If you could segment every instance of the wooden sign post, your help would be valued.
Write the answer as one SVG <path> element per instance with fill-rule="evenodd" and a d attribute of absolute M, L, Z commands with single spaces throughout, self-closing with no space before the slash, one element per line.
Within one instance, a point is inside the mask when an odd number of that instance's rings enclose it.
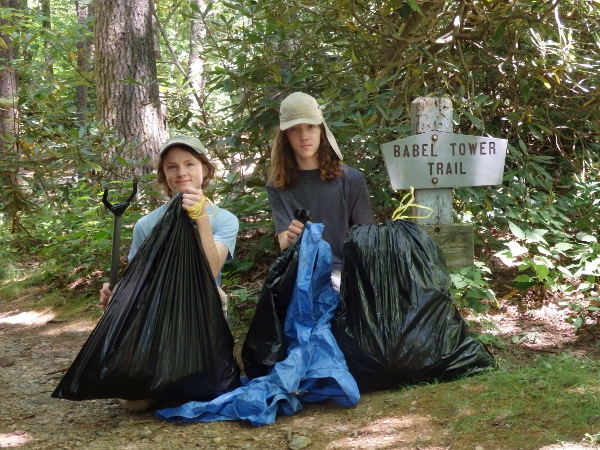
<path fill-rule="evenodd" d="M 502 183 L 507 144 L 507 140 L 487 137 L 453 134 L 452 107 L 451 101 L 446 98 L 418 97 L 411 105 L 411 126 L 412 136 L 382 145 L 381 148 L 393 189 L 415 189 L 415 203 L 432 209 L 433 213 L 427 218 L 413 220 L 423 227 L 442 248 L 449 268 L 458 268 L 471 266 L 474 260 L 473 229 L 472 224 L 454 224 L 452 215 L 453 203 L 453 188 L 469 186 L 498 185 Z M 425 216 L 424 211 L 414 207 L 412 216 Z"/>

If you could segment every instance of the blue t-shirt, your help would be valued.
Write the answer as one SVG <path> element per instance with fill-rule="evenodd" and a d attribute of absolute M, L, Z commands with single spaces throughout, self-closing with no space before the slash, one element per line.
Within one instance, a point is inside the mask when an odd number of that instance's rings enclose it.
<path fill-rule="evenodd" d="M 239 228 L 239 222 L 236 216 L 230 212 L 215 205 L 210 204 L 207 209 L 208 214 L 217 213 L 213 216 L 209 217 L 214 240 L 222 242 L 228 249 L 227 261 L 233 258 L 237 235 Z M 165 204 L 138 220 L 134 227 L 133 234 L 133 239 L 128 259 L 132 260 L 145 239 L 167 210 L 168 204 Z"/>

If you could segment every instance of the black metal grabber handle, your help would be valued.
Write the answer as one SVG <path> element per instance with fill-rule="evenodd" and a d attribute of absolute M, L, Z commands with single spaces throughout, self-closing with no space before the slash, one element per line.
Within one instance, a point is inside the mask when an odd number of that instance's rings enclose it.
<path fill-rule="evenodd" d="M 110 289 L 112 290 L 117 281 L 118 273 L 120 246 L 120 236 L 122 217 L 123 214 L 130 204 L 130 203 L 137 193 L 137 182 L 134 181 L 133 186 L 133 191 L 126 201 L 117 203 L 113 205 L 108 200 L 108 194 L 109 190 L 105 188 L 103 195 L 102 202 L 108 210 L 112 212 L 114 216 L 113 234 L 111 260 L 110 279 Z"/>

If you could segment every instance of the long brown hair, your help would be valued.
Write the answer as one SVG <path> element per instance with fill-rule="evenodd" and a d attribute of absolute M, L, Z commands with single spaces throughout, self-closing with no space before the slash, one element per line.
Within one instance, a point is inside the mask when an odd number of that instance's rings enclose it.
<path fill-rule="evenodd" d="M 293 149 L 284 130 L 277 129 L 272 145 L 271 160 L 271 168 L 270 181 L 276 188 L 280 189 L 292 187 L 296 183 L 299 173 L 299 168 L 294 153 Z M 325 129 L 322 123 L 320 126 L 321 131 L 320 140 L 317 156 L 319 164 L 319 175 L 322 180 L 331 180 L 343 174 L 340 164 L 340 160 L 334 152 L 326 137 Z"/>
<path fill-rule="evenodd" d="M 203 181 L 201 186 L 202 190 L 206 189 L 214 175 L 216 171 L 215 167 L 204 154 L 201 154 L 185 145 L 179 144 L 170 148 L 161 155 L 157 163 L 157 182 L 165 188 L 170 198 L 173 194 L 166 180 L 163 164 L 167 155 L 171 150 L 176 148 L 187 152 L 191 154 L 200 161 L 203 167 Z"/>

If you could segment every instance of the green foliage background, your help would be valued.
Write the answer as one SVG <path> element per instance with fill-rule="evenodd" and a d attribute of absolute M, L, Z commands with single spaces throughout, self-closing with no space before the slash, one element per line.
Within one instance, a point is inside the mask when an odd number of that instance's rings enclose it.
<path fill-rule="evenodd" d="M 159 80 L 171 131 L 189 131 L 202 139 L 222 164 L 225 177 L 213 185 L 218 200 L 241 219 L 237 258 L 227 266 L 225 280 L 234 296 L 245 302 L 276 250 L 264 189 L 269 163 L 269 142 L 278 120 L 278 101 L 293 91 L 307 92 L 322 101 L 326 120 L 343 150 L 347 163 L 365 172 L 378 220 L 390 217 L 400 196 L 391 189 L 379 148 L 380 144 L 410 135 L 410 104 L 418 96 L 442 96 L 453 100 L 455 132 L 504 138 L 510 142 L 503 186 L 455 189 L 456 221 L 475 224 L 477 265 L 453 274 L 457 303 L 481 312 L 496 299 L 494 280 L 500 265 L 513 268 L 513 290 L 502 295 L 520 300 L 531 287 L 545 296 L 556 293 L 585 299 L 574 322 L 581 327 L 592 314 L 600 263 L 598 229 L 600 119 L 597 86 L 600 79 L 600 4 L 597 0 L 534 1 L 403 1 L 239 0 L 207 0 L 199 10 L 190 3 L 156 1 L 157 19 L 166 33 L 161 40 L 162 58 L 159 62 Z M 94 74 L 76 71 L 77 43 L 91 28 L 78 22 L 68 2 L 55 1 L 51 31 L 43 27 L 39 9 L 20 11 L 2 10 L 0 14 L 13 22 L 2 27 L 22 53 L 19 59 L 3 63 L 19 72 L 19 135 L 2 137 L 17 141 L 19 151 L 3 156 L 0 166 L 0 220 L 4 251 L 17 257 L 36 258 L 46 266 L 48 274 L 70 283 L 84 278 L 94 293 L 99 279 L 108 273 L 112 219 L 99 205 L 108 172 L 130 173 L 138 162 L 128 156 L 136 143 L 119 141 L 118 134 L 99 126 L 94 107 Z M 207 33 L 201 47 L 206 66 L 201 108 L 189 100 L 190 81 L 178 68 L 187 60 L 190 20 L 200 20 Z M 140 181 L 141 195 L 125 217 L 122 245 L 126 255 L 133 221 L 156 205 L 158 196 L 150 179 Z M 89 86 L 91 104 L 85 121 L 78 120 L 74 95 L 78 84 Z M 127 197 L 132 181 L 126 177 L 111 187 L 114 201 Z M 107 148 L 121 148 L 116 158 L 106 160 Z M 20 174 L 16 184 L 6 174 L 16 171 Z"/>

